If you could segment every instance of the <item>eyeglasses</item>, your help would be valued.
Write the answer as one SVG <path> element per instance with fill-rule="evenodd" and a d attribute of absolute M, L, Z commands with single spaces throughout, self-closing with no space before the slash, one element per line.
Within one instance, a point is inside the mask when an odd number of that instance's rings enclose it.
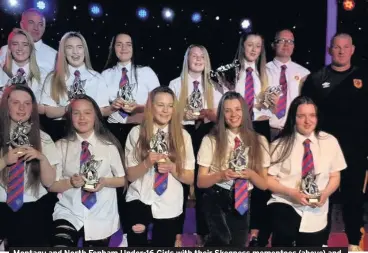
<path fill-rule="evenodd" d="M 277 44 L 287 44 L 294 45 L 294 40 L 288 39 L 276 39 L 275 42 Z"/>

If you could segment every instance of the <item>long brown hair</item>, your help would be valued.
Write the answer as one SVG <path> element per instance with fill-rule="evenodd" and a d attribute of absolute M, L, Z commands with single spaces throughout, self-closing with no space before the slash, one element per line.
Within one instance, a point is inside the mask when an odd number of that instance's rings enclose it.
<path fill-rule="evenodd" d="M 253 129 L 251 118 L 249 114 L 248 107 L 242 96 L 238 93 L 233 91 L 229 91 L 224 94 L 219 103 L 217 111 L 217 123 L 209 135 L 211 139 L 215 140 L 216 145 L 214 157 L 214 165 L 221 169 L 227 163 L 228 141 L 228 136 L 227 132 L 228 128 L 225 119 L 224 105 L 225 101 L 230 100 L 236 99 L 240 102 L 242 110 L 242 122 L 239 128 L 239 133 L 241 140 L 246 146 L 250 147 L 248 155 L 249 159 L 249 169 L 255 170 L 258 174 L 262 175 L 263 165 L 263 155 L 262 148 L 268 148 L 266 147 L 262 147 L 263 145 L 260 141 L 260 136 Z"/>
<path fill-rule="evenodd" d="M 26 86 L 22 85 L 11 85 L 5 89 L 3 96 L 1 100 L 0 109 L 0 150 L 2 156 L 9 151 L 9 147 L 7 143 L 10 137 L 11 123 L 9 112 L 9 106 L 8 101 L 10 96 L 13 91 L 23 91 L 27 93 L 31 96 L 32 100 L 32 112 L 29 121 L 32 125 L 31 131 L 28 136 L 32 147 L 41 152 L 42 150 L 40 135 L 40 127 L 39 120 L 38 107 L 37 102 L 35 96 L 30 88 Z M 27 183 L 26 188 L 30 188 L 35 196 L 37 196 L 39 192 L 40 178 L 40 161 L 35 159 L 27 163 L 29 167 L 30 173 L 28 173 L 28 179 Z M 0 183 L 4 186 L 6 186 L 8 182 L 9 166 L 0 171 Z"/>
<path fill-rule="evenodd" d="M 154 129 L 153 106 L 154 100 L 157 94 L 161 93 L 165 93 L 171 95 L 174 101 L 174 107 L 172 117 L 169 123 L 169 135 L 168 140 L 170 160 L 176 163 L 176 170 L 178 174 L 181 174 L 184 167 L 184 163 L 186 155 L 185 145 L 184 141 L 183 132 L 181 121 L 182 120 L 181 115 L 177 110 L 178 104 L 176 97 L 174 93 L 170 88 L 166 87 L 158 87 L 150 92 L 146 105 L 143 122 L 141 123 L 140 128 L 139 138 L 137 144 L 135 152 L 135 157 L 138 161 L 142 161 L 148 157 L 148 153 L 150 149 L 150 142 L 154 134 Z"/>

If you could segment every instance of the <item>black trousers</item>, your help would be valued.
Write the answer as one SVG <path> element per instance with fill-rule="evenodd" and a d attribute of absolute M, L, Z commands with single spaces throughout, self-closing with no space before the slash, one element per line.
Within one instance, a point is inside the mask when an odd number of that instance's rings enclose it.
<path fill-rule="evenodd" d="M 209 234 L 205 241 L 205 247 L 216 247 L 227 246 L 240 247 L 244 248 L 246 246 L 248 231 L 249 212 L 247 212 L 243 215 L 239 214 L 234 207 L 234 191 L 225 189 L 216 185 L 206 189 L 204 191 L 202 202 L 206 220 L 209 230 Z"/>
<path fill-rule="evenodd" d="M 79 239 L 83 236 L 83 247 L 108 247 L 110 239 L 110 237 L 103 239 L 104 240 L 85 241 L 84 236 L 84 229 L 82 228 L 78 231 L 69 221 L 61 219 L 62 220 L 56 220 L 54 223 L 53 241 L 52 246 L 55 247 L 77 247 Z"/>
<path fill-rule="evenodd" d="M 149 224 L 153 223 L 152 237 L 151 246 L 156 247 L 174 247 L 179 224 L 179 216 L 174 218 L 166 219 L 156 219 L 152 217 L 151 206 L 147 205 L 142 202 L 138 200 L 135 200 L 130 202 L 126 202 L 127 211 L 128 215 L 125 221 L 127 230 L 127 234 L 128 242 L 129 247 L 144 247 L 148 245 L 148 241 L 147 237 L 148 229 Z M 138 224 L 141 224 L 145 226 L 145 231 L 141 233 L 135 233 L 132 228 L 133 226 Z"/>
<path fill-rule="evenodd" d="M 272 219 L 271 225 L 272 237 L 272 247 L 291 247 L 295 246 L 300 247 L 321 247 L 325 242 L 325 233 L 324 229 L 320 231 L 313 233 L 303 233 L 299 232 L 300 225 L 301 221 L 301 216 L 296 212 L 292 206 L 282 203 L 273 203 L 268 206 Z"/>
<path fill-rule="evenodd" d="M 0 241 L 7 238 L 7 247 L 48 247 L 51 245 L 52 225 L 52 213 L 50 212 L 49 199 L 49 195 L 46 195 L 35 202 L 24 203 L 21 209 L 14 213 L 5 202 L 0 203 Z"/>

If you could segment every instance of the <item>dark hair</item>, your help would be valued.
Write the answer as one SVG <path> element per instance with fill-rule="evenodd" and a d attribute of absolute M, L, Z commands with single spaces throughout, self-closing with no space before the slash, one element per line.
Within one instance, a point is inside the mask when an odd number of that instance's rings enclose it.
<path fill-rule="evenodd" d="M 284 29 L 279 29 L 275 34 L 275 36 L 273 40 L 273 44 L 278 38 L 279 40 L 280 33 L 284 31 L 287 31 L 293 34 L 294 35 L 293 31 L 291 29 L 287 28 L 282 28 Z"/>
<path fill-rule="evenodd" d="M 137 68 L 142 66 L 136 64 L 136 61 L 138 57 L 137 53 L 138 51 L 137 44 L 133 38 L 129 33 L 124 32 L 120 32 L 113 36 L 110 43 L 109 50 L 108 58 L 104 67 L 104 70 L 111 68 L 113 68 L 119 61 L 118 57 L 116 56 L 115 49 L 116 40 L 119 35 L 127 35 L 131 38 L 132 42 L 132 57 L 131 59 L 132 71 L 138 86 L 137 69 Z"/>
<path fill-rule="evenodd" d="M 32 112 L 30 116 L 29 122 L 33 124 L 30 132 L 28 136 L 31 146 L 42 153 L 41 139 L 40 136 L 40 125 L 39 120 L 38 107 L 36 99 L 34 94 L 28 86 L 24 85 L 11 85 L 5 89 L 1 100 L 0 109 L 0 150 L 2 156 L 9 151 L 9 147 L 7 143 L 9 141 L 11 128 L 11 121 L 9 113 L 9 106 L 8 101 L 10 96 L 12 92 L 17 91 L 22 91 L 27 93 L 31 96 L 32 102 Z M 28 163 L 30 169 L 30 173 L 28 173 L 27 188 L 30 188 L 35 196 L 38 196 L 39 192 L 40 176 L 40 164 L 39 160 L 34 159 Z M 9 166 L 0 171 L 0 182 L 5 186 L 7 185 L 8 181 Z"/>
<path fill-rule="evenodd" d="M 316 113 L 317 118 L 317 122 L 316 127 L 314 131 L 317 137 L 318 137 L 321 130 L 319 124 L 319 116 L 318 109 L 316 105 L 312 99 L 306 96 L 298 96 L 291 102 L 284 127 L 279 134 L 276 139 L 277 143 L 273 150 L 271 150 L 271 157 L 278 148 L 282 146 L 282 151 L 275 161 L 271 162 L 274 164 L 282 162 L 286 160 L 290 155 L 294 144 L 296 132 L 296 117 L 297 111 L 299 106 L 305 104 L 310 104 L 314 105 Z"/>
<path fill-rule="evenodd" d="M 73 102 L 80 100 L 84 100 L 90 102 L 92 105 L 96 116 L 94 124 L 94 133 L 97 139 L 107 145 L 113 145 L 117 148 L 120 155 L 121 160 L 125 169 L 124 156 L 122 147 L 120 143 L 112 133 L 108 129 L 104 123 L 104 120 L 100 109 L 94 99 L 87 95 L 82 94 L 75 97 L 71 102 L 65 115 L 66 121 L 66 126 L 67 134 L 65 138 L 68 141 L 74 141 L 77 137 L 77 132 L 73 124 L 72 120 Z"/>
<path fill-rule="evenodd" d="M 258 33 L 254 32 L 250 32 L 246 33 L 243 33 L 240 38 L 239 41 L 237 50 L 236 54 L 236 58 L 239 62 L 241 65 L 242 70 L 244 68 L 244 64 L 245 50 L 244 43 L 247 39 L 248 37 L 252 35 L 261 37 L 262 41 L 262 48 L 265 48 L 264 39 L 262 35 Z M 256 67 L 260 74 L 261 68 L 261 63 L 260 59 L 262 55 L 262 50 L 261 53 L 256 62 Z"/>

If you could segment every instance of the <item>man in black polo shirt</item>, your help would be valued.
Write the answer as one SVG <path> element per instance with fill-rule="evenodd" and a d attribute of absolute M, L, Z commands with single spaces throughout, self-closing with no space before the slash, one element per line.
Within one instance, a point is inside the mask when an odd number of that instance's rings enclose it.
<path fill-rule="evenodd" d="M 329 52 L 332 57 L 332 64 L 309 76 L 302 87 L 301 94 L 312 98 L 317 105 L 322 119 L 321 126 L 322 130 L 328 132 L 337 138 L 344 153 L 345 158 L 348 165 L 347 169 L 342 172 L 340 185 L 343 208 L 343 218 L 345 225 L 345 231 L 347 235 L 349 243 L 349 251 L 363 251 L 359 247 L 359 242 L 361 238 L 361 234 L 360 229 L 363 223 L 363 187 L 366 171 L 368 168 L 368 122 L 367 118 L 368 110 L 368 75 L 367 70 L 351 65 L 351 58 L 355 49 L 351 36 L 344 33 L 340 33 L 335 35 L 331 41 Z M 326 245 L 327 242 L 329 231 L 326 232 Z"/>

